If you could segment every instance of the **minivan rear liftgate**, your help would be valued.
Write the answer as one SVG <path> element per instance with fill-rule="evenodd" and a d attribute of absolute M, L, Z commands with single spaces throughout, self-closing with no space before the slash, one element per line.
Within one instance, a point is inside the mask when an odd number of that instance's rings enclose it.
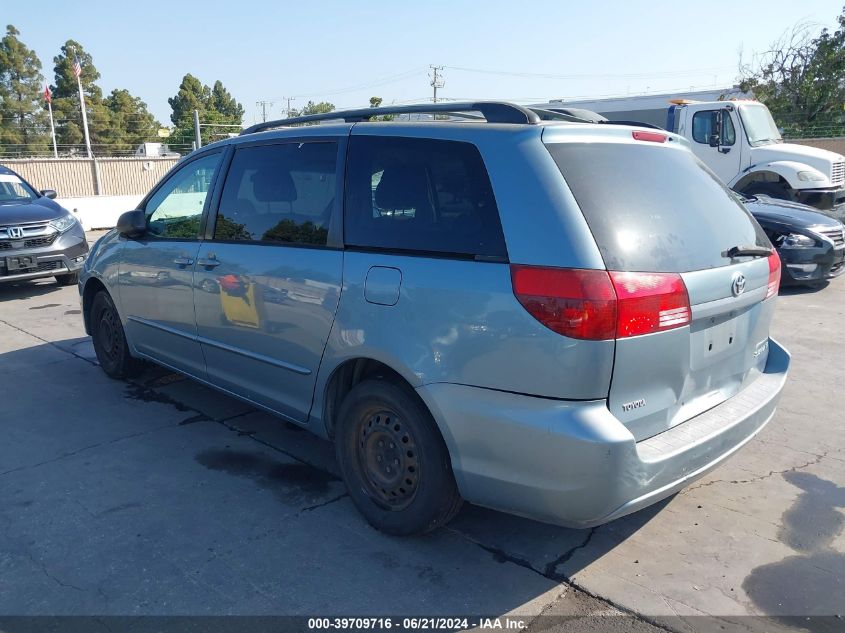
<path fill-rule="evenodd" d="M 646 137 L 621 129 L 613 142 L 546 143 L 590 226 L 612 279 L 619 310 L 614 368 L 608 400 L 609 411 L 630 429 L 637 441 L 657 435 L 728 400 L 758 378 L 767 361 L 769 327 L 780 274 L 780 261 L 757 223 L 712 172 L 668 134 L 652 133 Z M 599 174 L 613 174 L 613 187 L 599 185 Z M 587 335 L 611 339 L 608 332 Z"/>

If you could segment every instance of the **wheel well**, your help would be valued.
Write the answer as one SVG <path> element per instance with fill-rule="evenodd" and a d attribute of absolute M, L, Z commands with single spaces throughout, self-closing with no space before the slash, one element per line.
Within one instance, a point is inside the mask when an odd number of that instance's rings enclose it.
<path fill-rule="evenodd" d="M 358 358 L 346 361 L 336 368 L 329 381 L 326 389 L 323 412 L 323 418 L 327 434 L 331 438 L 334 432 L 335 419 L 344 398 L 354 386 L 366 379 L 376 377 L 384 378 L 400 384 L 405 384 L 412 388 L 409 382 L 399 373 L 387 365 L 377 360 L 366 358 Z"/>
<path fill-rule="evenodd" d="M 106 290 L 104 285 L 99 279 L 91 277 L 86 283 L 83 291 L 82 302 L 82 308 L 84 325 L 86 333 L 91 335 L 89 317 L 91 305 L 95 295 L 101 290 Z"/>
<path fill-rule="evenodd" d="M 740 193 L 753 184 L 765 183 L 778 184 L 791 190 L 789 183 L 781 176 L 773 172 L 765 171 L 761 171 L 748 174 L 735 184 L 733 189 Z"/>

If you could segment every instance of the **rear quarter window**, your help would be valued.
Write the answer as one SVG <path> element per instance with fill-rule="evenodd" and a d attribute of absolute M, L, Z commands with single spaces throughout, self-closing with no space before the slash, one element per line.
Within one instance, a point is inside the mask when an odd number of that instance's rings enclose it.
<path fill-rule="evenodd" d="M 474 145 L 463 142 L 399 137 L 353 136 L 350 140 L 347 171 L 344 239 L 347 246 L 410 252 L 475 257 L 507 258 L 498 211 L 489 178 L 478 149 Z"/>
<path fill-rule="evenodd" d="M 731 260 L 721 255 L 732 246 L 771 246 L 763 231 L 742 204 L 734 198 L 718 177 L 690 152 L 649 143 L 557 143 L 546 145 L 585 216 L 608 270 L 659 272 L 685 272 L 729 265 Z"/>

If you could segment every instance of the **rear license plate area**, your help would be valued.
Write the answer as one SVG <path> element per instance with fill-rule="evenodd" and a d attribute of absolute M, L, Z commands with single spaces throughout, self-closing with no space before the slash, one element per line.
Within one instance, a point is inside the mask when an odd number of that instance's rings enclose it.
<path fill-rule="evenodd" d="M 33 255 L 18 255 L 5 258 L 7 272 L 9 273 L 21 271 L 30 271 L 37 268 L 37 256 Z"/>

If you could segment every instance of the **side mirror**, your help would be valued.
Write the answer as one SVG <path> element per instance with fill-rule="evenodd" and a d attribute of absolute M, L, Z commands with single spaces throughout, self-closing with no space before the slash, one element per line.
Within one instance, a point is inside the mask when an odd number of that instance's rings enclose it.
<path fill-rule="evenodd" d="M 709 146 L 715 148 L 720 146 L 721 144 L 721 140 L 719 135 L 717 134 L 712 134 L 709 138 L 708 142 Z"/>
<path fill-rule="evenodd" d="M 134 238 L 142 236 L 147 231 L 146 218 L 144 211 L 138 209 L 125 212 L 118 217 L 116 228 L 119 233 L 129 238 Z"/>
<path fill-rule="evenodd" d="M 51 189 L 44 189 L 46 190 L 41 190 L 40 193 L 43 197 L 45 197 L 49 199 L 55 199 L 58 195 L 56 191 Z"/>

